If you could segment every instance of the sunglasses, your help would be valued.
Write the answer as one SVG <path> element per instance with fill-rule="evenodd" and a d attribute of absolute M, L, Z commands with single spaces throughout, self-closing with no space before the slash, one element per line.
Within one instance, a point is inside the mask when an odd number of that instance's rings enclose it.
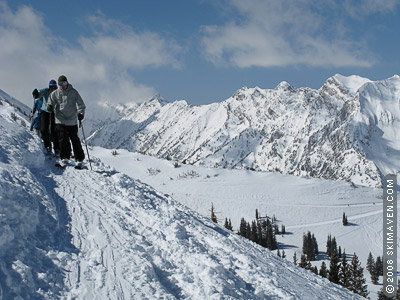
<path fill-rule="evenodd" d="M 61 81 L 63 82 L 58 82 L 58 85 L 62 87 L 66 87 L 68 84 L 68 82 L 66 81 Z"/>

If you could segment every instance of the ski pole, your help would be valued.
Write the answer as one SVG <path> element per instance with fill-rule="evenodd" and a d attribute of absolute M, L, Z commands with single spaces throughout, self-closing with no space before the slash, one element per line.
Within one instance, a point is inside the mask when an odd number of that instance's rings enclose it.
<path fill-rule="evenodd" d="M 80 121 L 79 119 L 79 127 L 83 128 L 82 129 L 82 133 L 86 148 L 89 162 L 90 168 L 92 171 L 91 160 L 90 162 L 90 157 L 87 144 L 85 135 L 84 130 L 82 123 L 81 119 Z"/>

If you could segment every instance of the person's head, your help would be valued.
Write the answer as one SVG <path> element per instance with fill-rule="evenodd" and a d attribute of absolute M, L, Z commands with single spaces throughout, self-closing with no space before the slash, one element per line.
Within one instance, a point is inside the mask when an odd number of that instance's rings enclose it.
<path fill-rule="evenodd" d="M 63 90 L 67 89 L 68 85 L 68 81 L 66 76 L 65 75 L 61 75 L 58 79 L 58 84 L 61 90 Z"/>
<path fill-rule="evenodd" d="M 57 89 L 57 83 L 53 78 L 52 80 L 50 80 L 49 84 L 49 88 L 52 92 L 53 91 Z"/>
<path fill-rule="evenodd" d="M 32 93 L 33 99 L 35 99 L 39 98 L 39 93 L 37 89 L 35 88 Z"/>

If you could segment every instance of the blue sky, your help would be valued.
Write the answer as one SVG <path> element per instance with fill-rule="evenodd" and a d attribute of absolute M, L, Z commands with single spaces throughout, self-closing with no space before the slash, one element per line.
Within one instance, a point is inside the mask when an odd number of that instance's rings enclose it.
<path fill-rule="evenodd" d="M 319 88 L 327 78 L 337 73 L 345 75 L 358 75 L 375 80 L 385 79 L 400 72 L 400 0 L 327 0 L 323 1 L 309 0 L 206 0 L 80 1 L 24 1 L 20 0 L 0 1 L 0 88 L 27 104 L 31 105 L 31 92 L 34 87 L 45 87 L 49 80 L 63 74 L 67 76 L 71 84 L 76 87 L 87 102 L 107 101 L 116 103 L 141 102 L 158 93 L 170 101 L 185 99 L 191 104 L 199 105 L 225 100 L 242 86 L 268 88 L 273 88 L 284 80 L 296 87 Z"/>

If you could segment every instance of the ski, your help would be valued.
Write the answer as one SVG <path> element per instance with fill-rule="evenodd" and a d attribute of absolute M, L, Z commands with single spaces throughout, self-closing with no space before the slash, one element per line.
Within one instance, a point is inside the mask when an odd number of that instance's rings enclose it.
<path fill-rule="evenodd" d="M 73 167 L 78 170 L 87 169 L 87 167 L 84 163 L 78 164 L 76 162 L 72 161 L 67 161 L 69 162 L 57 162 L 54 166 L 60 169 L 65 169 L 67 167 Z"/>

